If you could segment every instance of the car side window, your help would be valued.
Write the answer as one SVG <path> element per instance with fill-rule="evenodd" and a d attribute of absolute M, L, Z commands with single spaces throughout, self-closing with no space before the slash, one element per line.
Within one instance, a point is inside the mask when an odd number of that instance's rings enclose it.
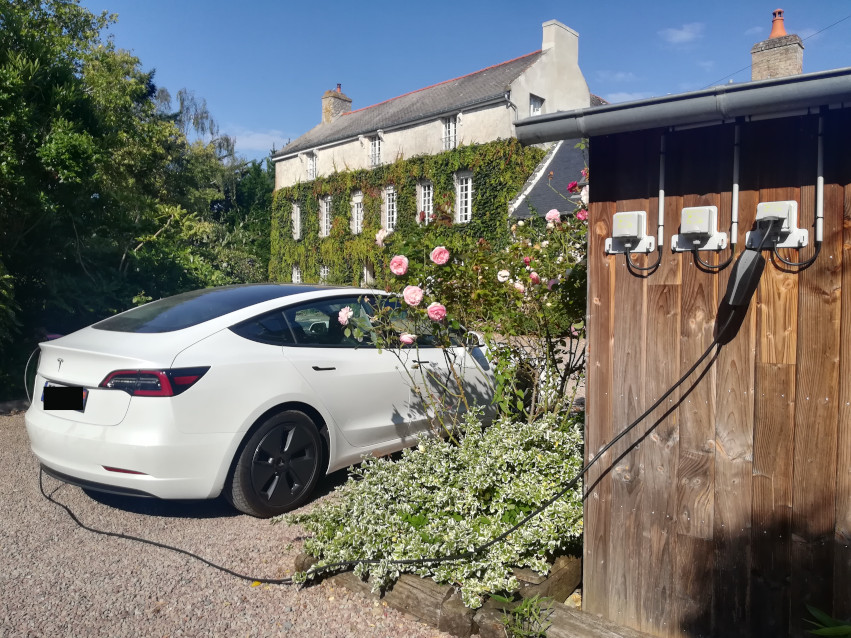
<path fill-rule="evenodd" d="M 353 327 L 355 323 L 369 319 L 368 309 L 356 298 L 319 299 L 285 309 L 284 316 L 295 337 L 295 345 L 302 346 L 341 348 L 357 348 L 371 345 L 368 333 L 360 342 L 353 336 L 345 336 L 345 326 L 339 322 L 340 311 L 347 306 L 353 312 L 348 326 Z"/>
<path fill-rule="evenodd" d="M 296 342 L 293 331 L 287 321 L 282 310 L 278 309 L 252 318 L 229 328 L 235 333 L 249 340 L 272 345 L 292 345 Z"/>

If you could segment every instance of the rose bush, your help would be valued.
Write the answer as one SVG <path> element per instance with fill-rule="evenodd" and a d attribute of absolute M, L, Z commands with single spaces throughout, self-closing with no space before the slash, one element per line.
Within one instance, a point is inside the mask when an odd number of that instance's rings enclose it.
<path fill-rule="evenodd" d="M 581 489 L 571 492 L 501 541 L 471 559 L 421 565 L 393 565 L 388 560 L 426 558 L 464 553 L 497 537 L 553 496 L 578 470 L 582 461 L 582 415 L 572 403 L 584 369 L 585 262 L 586 211 L 581 207 L 552 219 L 536 218 L 514 224 L 504 244 L 496 245 L 483 239 L 471 240 L 444 224 L 433 224 L 387 240 L 384 282 L 388 291 L 398 293 L 404 301 L 378 308 L 368 324 L 373 343 L 401 356 L 401 346 L 416 347 L 420 334 L 448 354 L 462 328 L 476 329 L 484 335 L 496 381 L 495 398 L 503 417 L 484 429 L 472 409 L 466 411 L 464 424 L 455 424 L 450 413 L 441 422 L 448 437 L 421 438 L 418 448 L 403 452 L 400 460 L 368 459 L 351 473 L 356 477 L 338 489 L 338 496 L 306 514 L 290 515 L 285 520 L 303 525 L 311 535 L 304 548 L 320 560 L 318 565 L 366 558 L 379 562 L 354 568 L 359 575 L 372 577 L 374 587 L 385 587 L 404 571 L 459 585 L 465 605 L 478 608 L 487 594 L 515 590 L 518 585 L 511 572 L 512 566 L 527 566 L 545 574 L 547 557 L 578 546 L 582 527 Z M 448 393 L 455 393 L 468 409 L 460 382 L 457 388 L 442 386 L 439 395 L 424 397 L 440 415 Z M 406 258 L 404 272 L 399 272 L 400 257 Z"/>

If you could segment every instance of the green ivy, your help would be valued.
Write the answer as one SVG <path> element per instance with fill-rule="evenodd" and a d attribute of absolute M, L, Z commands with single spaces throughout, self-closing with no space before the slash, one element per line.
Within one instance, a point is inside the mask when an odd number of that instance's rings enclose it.
<path fill-rule="evenodd" d="M 369 170 L 344 171 L 278 190 L 273 201 L 270 272 L 272 281 L 291 281 L 293 265 L 300 265 L 303 281 L 318 281 L 320 264 L 330 267 L 329 283 L 362 285 L 363 265 L 368 262 L 374 266 L 377 282 L 382 282 L 386 272 L 379 247 L 375 245 L 375 234 L 381 227 L 381 210 L 384 189 L 391 184 L 395 187 L 397 196 L 397 222 L 395 231 L 385 240 L 389 244 L 418 236 L 428 245 L 431 239 L 440 238 L 442 243 L 484 238 L 499 248 L 508 242 L 508 205 L 543 158 L 545 151 L 534 147 L 523 147 L 515 138 L 476 145 L 464 146 L 435 155 L 419 156 Z M 457 225 L 437 222 L 422 227 L 418 222 L 417 184 L 426 180 L 434 184 L 434 210 L 453 211 L 455 204 L 455 174 L 459 171 L 471 171 L 473 178 L 473 216 L 469 224 Z M 351 231 L 351 198 L 358 191 L 363 192 L 364 215 L 364 231 L 356 236 Z M 319 237 L 320 199 L 332 196 L 332 229 L 329 237 Z M 293 203 L 299 203 L 301 212 L 301 239 L 293 240 L 291 219 Z"/>

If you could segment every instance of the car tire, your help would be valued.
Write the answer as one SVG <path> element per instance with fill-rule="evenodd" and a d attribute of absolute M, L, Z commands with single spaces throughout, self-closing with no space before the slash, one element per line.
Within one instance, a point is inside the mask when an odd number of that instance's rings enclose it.
<path fill-rule="evenodd" d="M 224 494 L 235 508 L 247 514 L 260 518 L 267 518 L 287 512 L 300 506 L 309 498 L 324 470 L 324 441 L 313 420 L 302 411 L 288 410 L 270 416 L 254 431 L 241 448 Z"/>

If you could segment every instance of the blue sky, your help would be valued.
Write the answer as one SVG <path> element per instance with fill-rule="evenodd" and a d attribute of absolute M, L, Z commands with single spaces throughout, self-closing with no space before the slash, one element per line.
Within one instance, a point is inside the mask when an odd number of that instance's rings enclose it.
<path fill-rule="evenodd" d="M 368 0 L 362 2 L 267 0 L 81 0 L 90 11 L 118 13 L 118 22 L 109 29 L 117 46 L 135 53 L 145 70 L 156 69 L 155 81 L 173 94 L 185 87 L 204 99 L 222 131 L 236 137 L 238 154 L 258 160 L 319 123 L 321 94 L 340 83 L 356 109 L 540 49 L 543 21 L 557 19 L 580 33 L 580 65 L 592 92 L 614 102 L 695 90 L 714 84 L 749 81 L 750 46 L 768 37 L 773 12 L 779 5 L 751 0 L 713 0 L 705 2 L 663 0 L 641 3 L 613 0 L 579 2 L 542 0 L 532 3 L 498 0 L 475 2 L 435 0 L 420 2 Z M 851 14 L 850 0 L 783 0 L 786 30 L 804 38 L 804 72 L 851 66 L 851 17 L 818 35 L 812 35 Z"/>

